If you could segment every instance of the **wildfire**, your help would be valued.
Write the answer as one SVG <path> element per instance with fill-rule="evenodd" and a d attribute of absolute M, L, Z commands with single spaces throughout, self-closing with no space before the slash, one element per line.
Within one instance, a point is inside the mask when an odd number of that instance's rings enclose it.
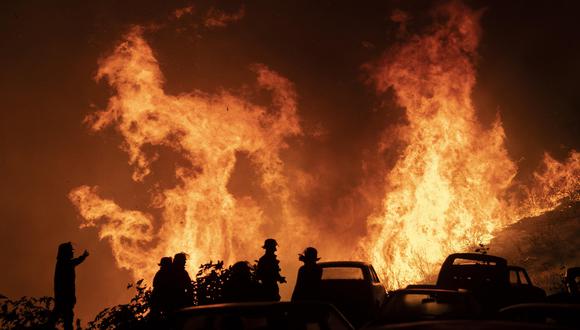
<path fill-rule="evenodd" d="M 124 210 L 114 202 L 99 197 L 96 187 L 83 186 L 70 191 L 69 198 L 78 208 L 86 226 L 100 225 L 100 238 L 109 238 L 119 266 L 132 270 L 137 278 L 151 278 L 155 268 L 154 259 L 185 250 L 190 256 L 192 268 L 211 259 L 229 262 L 258 256 L 260 240 L 267 234 L 261 228 L 265 221 L 263 212 L 252 200 L 236 198 L 226 189 L 236 161 L 236 152 L 246 152 L 261 175 L 261 186 L 280 207 L 279 225 L 295 227 L 293 211 L 279 153 L 285 145 L 284 139 L 301 133 L 296 114 L 295 91 L 289 81 L 263 65 L 253 66 L 259 87 L 270 92 L 273 98 L 273 109 L 264 108 L 224 91 L 216 95 L 210 95 L 197 90 L 190 93 L 176 96 L 168 95 L 163 91 L 163 76 L 151 49 L 142 36 L 142 31 L 135 27 L 115 50 L 113 54 L 100 63 L 97 79 L 106 79 L 117 94 L 109 100 L 108 108 L 87 118 L 92 130 L 97 131 L 113 125 L 124 138 L 123 149 L 129 154 L 129 163 L 135 167 L 133 179 L 141 182 L 151 171 L 150 166 L 157 156 L 147 154 L 144 148 L 149 145 L 169 148 L 180 154 L 187 162 L 175 169 L 176 187 L 155 193 L 152 197 L 153 206 L 162 210 L 162 218 L 156 226 L 151 215 L 135 210 Z M 299 238 L 300 230 L 293 230 Z"/>
<path fill-rule="evenodd" d="M 390 288 L 395 288 L 419 281 L 434 273 L 442 261 L 449 253 L 462 251 L 475 244 L 488 242 L 495 230 L 522 217 L 544 212 L 557 206 L 561 199 L 579 189 L 579 155 L 574 151 L 566 164 L 561 164 L 547 156 L 545 160 L 547 171 L 536 175 L 537 181 L 515 200 L 508 190 L 513 187 L 517 168 L 508 156 L 504 143 L 505 136 L 500 119 L 496 120 L 492 128 L 486 131 L 477 121 L 471 99 L 471 93 L 476 81 L 474 63 L 479 37 L 479 14 L 458 3 L 453 3 L 438 8 L 434 15 L 440 20 L 429 31 L 389 50 L 371 70 L 372 79 L 379 93 L 392 87 L 399 105 L 405 108 L 408 124 L 400 129 L 400 137 L 407 146 L 393 169 L 385 173 L 387 193 L 382 202 L 382 209 L 368 219 L 369 240 L 364 245 L 373 263 L 385 277 Z"/>
<path fill-rule="evenodd" d="M 170 95 L 163 90 L 164 79 L 157 60 L 139 28 L 133 28 L 109 57 L 101 61 L 96 79 L 105 79 L 115 93 L 105 110 L 90 115 L 86 121 L 94 132 L 113 126 L 124 139 L 122 147 L 134 168 L 133 179 L 141 183 L 152 173 L 151 165 L 157 158 L 150 147 L 170 149 L 184 159 L 175 164 L 175 187 L 152 191 L 150 207 L 160 210 L 160 218 L 139 210 L 125 210 L 114 201 L 100 197 L 97 187 L 81 186 L 71 191 L 69 197 L 83 217 L 82 226 L 98 226 L 101 238 L 109 238 L 118 265 L 133 271 L 135 278 L 151 278 L 156 268 L 154 260 L 183 250 L 190 255 L 192 268 L 205 261 L 220 259 L 230 263 L 237 260 L 253 260 L 259 253 L 260 241 L 269 236 L 285 238 L 289 259 L 319 235 L 311 225 L 308 238 L 303 231 L 308 222 L 298 209 L 294 194 L 305 190 L 301 180 L 290 180 L 280 154 L 290 137 L 301 136 L 294 86 L 291 82 L 263 65 L 253 65 L 258 87 L 272 94 L 271 107 L 260 106 L 228 90 L 210 94 L 197 90 L 186 94 Z M 509 157 L 504 143 L 505 135 L 499 117 L 488 130 L 478 122 L 470 95 L 476 82 L 474 61 L 479 40 L 479 14 L 458 3 L 438 7 L 436 23 L 424 34 L 415 36 L 387 51 L 377 63 L 367 66 L 378 93 L 392 89 L 399 105 L 405 109 L 408 123 L 396 130 L 404 148 L 393 169 L 385 169 L 382 178 L 387 191 L 378 208 L 365 213 L 372 216 L 351 225 L 367 226 L 367 235 L 359 238 L 363 257 L 370 259 L 391 289 L 419 281 L 433 273 L 447 254 L 463 250 L 475 244 L 489 241 L 495 231 L 522 217 L 538 214 L 554 208 L 565 198 L 578 198 L 580 166 L 580 153 L 572 152 L 567 162 L 560 163 L 546 155 L 543 170 L 535 174 L 535 182 L 524 184 L 515 182 L 517 167 Z M 256 169 L 261 186 L 276 211 L 248 197 L 236 197 L 227 188 L 240 152 L 246 154 Z M 326 253 L 326 259 L 345 257 Z"/>

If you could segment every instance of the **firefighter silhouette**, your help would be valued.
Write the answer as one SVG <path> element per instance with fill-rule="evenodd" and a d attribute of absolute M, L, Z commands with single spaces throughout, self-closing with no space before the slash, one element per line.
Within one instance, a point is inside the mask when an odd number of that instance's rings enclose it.
<path fill-rule="evenodd" d="M 58 248 L 54 279 L 54 290 L 55 306 L 49 322 L 53 328 L 58 319 L 62 319 L 64 330 L 73 329 L 74 307 L 76 303 L 75 280 L 75 267 L 82 263 L 90 254 L 85 250 L 83 254 L 77 258 L 74 258 L 74 250 L 71 242 L 60 244 Z"/>
<path fill-rule="evenodd" d="M 305 264 L 299 268 L 296 284 L 292 296 L 292 301 L 307 300 L 319 300 L 320 288 L 322 273 L 322 269 L 316 262 L 321 259 L 317 257 L 317 251 L 314 247 L 309 247 L 304 250 L 303 254 L 299 254 L 299 260 Z"/>
<path fill-rule="evenodd" d="M 269 238 L 266 239 L 262 248 L 265 249 L 265 253 L 258 261 L 256 272 L 256 276 L 262 287 L 263 298 L 268 301 L 279 301 L 280 299 L 278 283 L 286 283 L 285 277 L 282 277 L 280 273 L 279 261 L 275 253 L 278 245 L 275 239 Z"/>
<path fill-rule="evenodd" d="M 171 271 L 171 295 L 172 309 L 178 309 L 184 307 L 193 305 L 193 286 L 192 281 L 185 267 L 187 256 L 185 253 L 179 253 L 174 256 Z"/>
<path fill-rule="evenodd" d="M 159 270 L 155 275 L 153 281 L 153 289 L 151 295 L 151 313 L 156 317 L 164 317 L 171 309 L 171 294 L 173 281 L 172 280 L 172 257 L 162 257 L 159 264 L 160 268 Z"/>

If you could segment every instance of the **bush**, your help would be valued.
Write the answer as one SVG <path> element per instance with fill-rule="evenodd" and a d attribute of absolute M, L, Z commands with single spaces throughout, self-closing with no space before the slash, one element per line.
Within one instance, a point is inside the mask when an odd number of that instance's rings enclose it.
<path fill-rule="evenodd" d="M 0 329 L 4 329 L 8 330 L 15 329 L 46 329 L 46 324 L 48 323 L 54 303 L 54 299 L 51 297 L 23 297 L 17 300 L 3 299 L 0 306 Z"/>
<path fill-rule="evenodd" d="M 88 323 L 88 329 L 140 329 L 145 328 L 149 322 L 148 313 L 149 315 L 151 290 L 142 283 L 145 282 L 141 279 L 134 284 L 128 284 L 127 289 L 134 287 L 137 292 L 136 294 L 129 303 L 107 308 L 97 314 L 94 320 Z"/>

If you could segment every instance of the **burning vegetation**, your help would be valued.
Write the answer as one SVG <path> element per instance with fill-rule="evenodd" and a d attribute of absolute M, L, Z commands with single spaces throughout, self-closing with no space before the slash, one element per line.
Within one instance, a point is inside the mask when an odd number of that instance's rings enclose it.
<path fill-rule="evenodd" d="M 196 90 L 186 94 L 170 95 L 163 89 L 164 78 L 156 58 L 141 29 L 133 28 L 109 56 L 100 62 L 97 78 L 105 80 L 114 92 L 106 109 L 90 115 L 86 120 L 93 132 L 112 127 L 123 137 L 122 147 L 134 168 L 133 181 L 144 182 L 158 156 L 151 149 L 166 148 L 180 156 L 175 165 L 175 187 L 152 189 L 151 207 L 161 212 L 157 218 L 144 210 L 127 210 L 114 201 L 100 196 L 97 187 L 81 186 L 71 191 L 69 197 L 83 218 L 82 226 L 98 226 L 100 237 L 110 241 L 118 265 L 132 271 L 136 279 L 152 277 L 157 267 L 152 260 L 181 251 L 189 253 L 192 267 L 209 260 L 223 259 L 228 263 L 258 256 L 259 241 L 274 235 L 285 247 L 282 258 L 293 256 L 322 233 L 303 231 L 311 223 L 325 219 L 308 219 L 296 201 L 296 195 L 305 189 L 302 181 L 291 180 L 281 153 L 287 147 L 289 138 L 309 138 L 302 135 L 296 93 L 292 82 L 261 63 L 252 67 L 257 77 L 254 93 L 266 91 L 271 95 L 270 105 L 256 104 L 249 97 L 224 90 L 214 94 Z M 392 89 L 397 103 L 406 111 L 407 123 L 394 130 L 397 140 L 404 146 L 394 166 L 382 170 L 379 184 L 385 187 L 385 196 L 374 196 L 379 207 L 367 211 L 368 218 L 360 218 L 357 224 L 366 227 L 366 234 L 355 238 L 361 244 L 344 248 L 345 252 L 326 253 L 325 258 L 369 258 L 391 289 L 419 281 L 434 272 L 449 253 L 462 251 L 476 244 L 488 242 L 499 230 L 521 218 L 540 214 L 555 208 L 564 198 L 578 200 L 580 157 L 574 150 L 566 162 L 561 163 L 546 155 L 543 164 L 531 182 L 516 182 L 518 168 L 506 151 L 504 130 L 499 116 L 490 129 L 479 123 L 471 98 L 476 79 L 475 62 L 480 35 L 479 14 L 458 2 L 436 8 L 432 26 L 421 34 L 412 36 L 386 51 L 380 59 L 365 67 L 380 98 Z M 268 197 L 264 200 L 235 196 L 227 188 L 241 152 L 246 155 L 258 174 L 259 185 Z M 379 144 L 386 148 L 392 143 L 385 136 Z M 323 249 L 328 243 L 321 241 L 317 244 Z"/>

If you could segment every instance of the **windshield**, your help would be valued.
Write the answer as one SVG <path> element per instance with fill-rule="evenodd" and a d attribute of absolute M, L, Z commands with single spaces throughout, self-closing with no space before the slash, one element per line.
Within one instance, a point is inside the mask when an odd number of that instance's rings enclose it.
<path fill-rule="evenodd" d="M 357 267 L 323 267 L 322 280 L 335 280 L 339 279 L 350 280 L 364 280 L 364 275 L 362 269 Z"/>

